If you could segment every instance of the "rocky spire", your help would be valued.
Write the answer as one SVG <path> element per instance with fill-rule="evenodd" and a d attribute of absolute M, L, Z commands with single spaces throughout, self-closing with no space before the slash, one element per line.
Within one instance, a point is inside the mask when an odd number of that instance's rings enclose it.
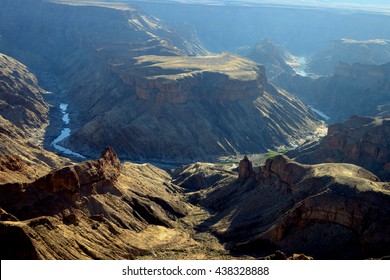
<path fill-rule="evenodd" d="M 240 161 L 238 169 L 239 173 L 239 175 L 238 177 L 241 182 L 245 182 L 248 178 L 253 177 L 254 177 L 255 173 L 254 173 L 251 161 L 249 160 L 247 156 L 244 156 L 244 159 Z"/>

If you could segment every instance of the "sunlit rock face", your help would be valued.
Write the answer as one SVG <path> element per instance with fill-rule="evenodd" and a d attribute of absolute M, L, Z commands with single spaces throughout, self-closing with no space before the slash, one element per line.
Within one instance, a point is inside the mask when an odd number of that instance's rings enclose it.
<path fill-rule="evenodd" d="M 355 116 L 343 123 L 337 123 L 329 126 L 327 135 L 319 142 L 315 143 L 309 143 L 288 154 L 293 157 L 298 161 L 304 163 L 338 162 L 351 163 L 361 166 L 377 175 L 383 180 L 390 180 L 389 168 L 390 156 L 390 119 L 386 118 L 376 118 Z"/>
<path fill-rule="evenodd" d="M 0 193 L 0 230 L 2 250 L 0 254 L 3 259 L 131 259 L 142 255 L 150 255 L 160 244 L 147 236 L 163 234 L 169 239 L 169 234 L 178 238 L 175 242 L 184 246 L 183 242 L 194 242 L 178 228 L 177 219 L 184 217 L 190 209 L 180 194 L 180 188 L 171 184 L 169 175 L 164 171 L 149 165 L 140 165 L 128 163 L 122 165 L 113 149 L 109 147 L 102 152 L 101 158 L 56 169 L 44 176 L 30 183 L 1 184 Z"/>
<path fill-rule="evenodd" d="M 73 133 L 60 144 L 87 157 L 96 157 L 103 146 L 111 145 L 121 157 L 138 160 L 150 159 L 180 162 L 191 162 L 198 159 L 213 160 L 217 157 L 245 152 L 256 153 L 282 146 L 290 146 L 299 139 L 307 137 L 318 125 L 315 115 L 301 102 L 287 93 L 268 84 L 264 68 L 249 60 L 239 56 L 225 53 L 214 55 L 208 54 L 194 36 L 189 38 L 171 30 L 156 19 L 145 14 L 138 9 L 106 5 L 95 6 L 69 5 L 37 1 L 35 5 L 30 4 L 29 12 L 24 20 L 36 34 L 32 37 L 30 33 L 23 37 L 23 25 L 17 20 L 18 10 L 23 9 L 16 3 L 7 1 L 7 13 L 2 19 L 14 23 L 20 35 L 17 40 L 11 35 L 11 30 L 4 25 L 1 31 L 7 49 L 33 66 L 43 68 L 47 66 L 59 76 L 66 91 L 70 113 L 74 115 L 70 128 Z"/>
<path fill-rule="evenodd" d="M 49 122 L 49 104 L 44 101 L 45 91 L 38 86 L 38 81 L 34 74 L 25 65 L 11 57 L 4 54 L 0 53 L 0 137 L 1 141 L 0 150 L 0 184 L 21 181 L 28 181 L 34 179 L 48 171 L 53 167 L 57 167 L 67 161 L 57 156 L 42 149 L 43 141 L 45 130 Z"/>
<path fill-rule="evenodd" d="M 244 158 L 240 163 L 238 169 L 239 173 L 234 177 L 225 172 L 225 179 L 216 182 L 209 188 L 192 194 L 192 200 L 215 211 L 215 216 L 206 223 L 210 228 L 227 246 L 234 254 L 248 254 L 256 256 L 263 256 L 280 250 L 289 254 L 300 252 L 318 259 L 356 259 L 387 256 L 390 250 L 388 207 L 390 199 L 388 183 L 383 183 L 372 173 L 356 165 L 336 163 L 326 163 L 315 165 L 300 164 L 284 156 L 280 155 L 269 159 L 255 171 L 250 169 L 251 162 Z"/>

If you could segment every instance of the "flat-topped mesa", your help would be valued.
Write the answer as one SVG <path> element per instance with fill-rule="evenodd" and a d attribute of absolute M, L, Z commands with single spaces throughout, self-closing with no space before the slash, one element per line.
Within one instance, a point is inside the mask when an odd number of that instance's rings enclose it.
<path fill-rule="evenodd" d="M 248 97 L 257 97 L 263 95 L 266 82 L 266 77 L 264 67 L 260 66 L 253 62 L 237 55 L 223 53 L 223 54 L 204 56 L 158 56 L 150 55 L 137 57 L 135 65 L 130 69 L 122 69 L 123 65 L 112 66 L 113 71 L 117 72 L 124 83 L 133 87 L 138 98 L 142 100 L 152 100 L 159 103 L 183 104 L 193 100 L 210 100 L 208 101 L 239 100 Z"/>

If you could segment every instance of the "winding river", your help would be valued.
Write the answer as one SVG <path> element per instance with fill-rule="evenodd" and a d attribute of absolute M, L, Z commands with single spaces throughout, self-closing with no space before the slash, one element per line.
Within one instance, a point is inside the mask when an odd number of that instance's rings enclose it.
<path fill-rule="evenodd" d="M 69 114 L 67 113 L 68 105 L 69 104 L 62 103 L 60 104 L 60 108 L 62 115 L 62 121 L 64 125 L 64 127 L 61 131 L 60 135 L 52 142 L 52 146 L 57 150 L 64 154 L 74 156 L 80 158 L 85 158 L 84 156 L 78 153 L 64 147 L 58 144 L 59 143 L 71 135 L 71 129 L 68 127 L 66 127 L 70 122 Z"/>

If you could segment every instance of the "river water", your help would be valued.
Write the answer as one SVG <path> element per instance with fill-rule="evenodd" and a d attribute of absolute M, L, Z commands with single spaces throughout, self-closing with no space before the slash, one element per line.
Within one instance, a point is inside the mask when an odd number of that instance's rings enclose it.
<path fill-rule="evenodd" d="M 299 74 L 299 75 L 304 77 L 308 76 L 308 73 L 306 72 L 307 68 L 307 61 L 306 57 L 297 57 L 297 61 L 299 62 L 299 65 L 296 70 L 297 74 Z"/>
<path fill-rule="evenodd" d="M 60 108 L 62 115 L 62 121 L 64 125 L 63 129 L 61 131 L 60 135 L 52 142 L 52 146 L 57 150 L 67 155 L 75 156 L 76 157 L 81 158 L 85 158 L 84 156 L 78 153 L 64 147 L 58 144 L 59 143 L 71 135 L 71 129 L 66 125 L 69 125 L 70 121 L 69 114 L 67 113 L 68 105 L 69 104 L 63 103 L 60 104 Z"/>
<path fill-rule="evenodd" d="M 327 121 L 329 121 L 331 118 L 322 112 L 316 109 L 311 106 L 309 106 L 310 109 L 322 118 Z"/>

